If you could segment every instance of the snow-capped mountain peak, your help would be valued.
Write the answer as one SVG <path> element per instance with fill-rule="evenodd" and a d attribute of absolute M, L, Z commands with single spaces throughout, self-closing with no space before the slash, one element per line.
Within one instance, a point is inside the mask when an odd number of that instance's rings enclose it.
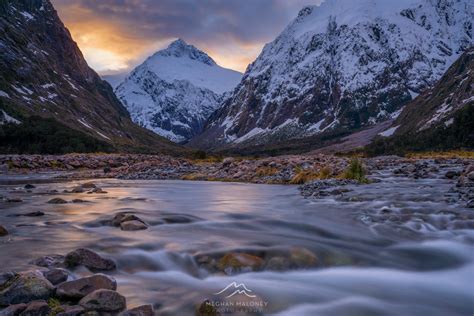
<path fill-rule="evenodd" d="M 142 64 L 135 68 L 115 90 L 116 94 L 129 111 L 135 122 L 159 134 L 177 142 L 182 142 L 201 132 L 205 121 L 218 106 L 224 94 L 234 89 L 241 79 L 241 73 L 221 67 L 210 57 L 204 52 L 180 39 L 170 44 L 167 48 L 157 52 L 151 56 Z"/>

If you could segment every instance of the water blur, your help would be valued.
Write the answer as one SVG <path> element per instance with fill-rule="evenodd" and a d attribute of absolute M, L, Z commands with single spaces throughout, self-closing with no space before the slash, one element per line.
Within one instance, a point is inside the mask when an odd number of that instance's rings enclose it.
<path fill-rule="evenodd" d="M 0 223 L 10 229 L 10 237 L 0 239 L 0 262 L 2 271 L 29 269 L 31 260 L 44 255 L 64 254 L 79 247 L 88 247 L 118 262 L 118 270 L 112 273 L 119 283 L 118 291 L 125 295 L 129 306 L 148 303 L 154 304 L 159 315 L 193 315 L 196 306 L 232 282 L 243 283 L 267 303 L 262 314 L 273 315 L 472 315 L 474 310 L 474 230 L 468 225 L 474 219 L 473 212 L 455 203 L 448 203 L 446 195 L 452 183 L 440 178 L 415 180 L 378 174 L 385 181 L 364 186 L 349 186 L 350 191 L 341 196 L 314 200 L 301 198 L 296 186 L 206 182 L 94 180 L 107 194 L 67 194 L 50 192 L 72 188 L 81 182 L 53 182 L 43 177 L 3 179 L 0 196 L 22 198 L 22 203 L 0 202 Z M 323 264 L 316 269 L 277 272 L 265 271 L 244 273 L 235 275 L 213 274 L 199 267 L 194 256 L 239 251 L 251 253 L 266 253 L 297 246 L 307 248 L 317 254 Z M 103 224 L 117 213 L 125 211 L 134 213 L 150 225 L 149 229 L 140 231 L 125 231 Z M 81 199 L 86 202 L 54 205 L 45 203 L 55 196 L 66 200 Z M 46 216 L 36 217 L 13 216 L 34 211 L 43 211 Z M 24 183 L 40 179 L 31 193 L 23 189 Z M 86 274 L 85 270 L 78 269 L 77 275 Z"/>

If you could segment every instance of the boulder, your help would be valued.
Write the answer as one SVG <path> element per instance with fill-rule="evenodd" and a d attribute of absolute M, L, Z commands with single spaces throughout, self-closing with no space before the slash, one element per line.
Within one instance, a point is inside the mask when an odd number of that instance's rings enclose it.
<path fill-rule="evenodd" d="M 53 268 L 53 269 L 43 272 L 43 274 L 47 280 L 51 282 L 54 286 L 61 283 L 67 281 L 69 274 L 66 270 L 59 268 Z"/>
<path fill-rule="evenodd" d="M 54 198 L 50 200 L 46 203 L 53 204 L 65 204 L 69 203 L 65 200 L 61 198 Z"/>
<path fill-rule="evenodd" d="M 54 293 L 54 286 L 44 277 L 40 271 L 29 271 L 16 275 L 0 286 L 0 306 L 30 302 L 34 300 L 46 300 Z"/>
<path fill-rule="evenodd" d="M 96 290 L 103 289 L 112 290 L 116 290 L 117 286 L 115 279 L 106 275 L 102 274 L 98 274 L 86 277 L 75 280 L 62 283 L 58 285 L 56 291 L 56 295 L 62 298 L 69 299 L 80 299 Z"/>
<path fill-rule="evenodd" d="M 77 316 L 84 315 L 84 308 L 78 305 L 70 306 L 69 306 L 64 305 L 60 307 L 64 310 L 63 311 L 56 314 L 56 316 Z"/>
<path fill-rule="evenodd" d="M 149 227 L 147 225 L 140 221 L 136 220 L 131 220 L 133 221 L 127 221 L 123 222 L 120 224 L 121 230 L 126 231 L 130 231 L 145 230 Z"/>
<path fill-rule="evenodd" d="M 87 182 L 85 183 L 84 183 L 80 186 L 82 186 L 82 188 L 88 189 L 92 189 L 98 187 L 92 182 Z"/>
<path fill-rule="evenodd" d="M 152 316 L 154 315 L 153 306 L 151 305 L 143 305 L 128 310 L 122 313 L 121 316 Z"/>
<path fill-rule="evenodd" d="M 89 294 L 80 300 L 79 305 L 83 307 L 86 311 L 110 312 L 114 313 L 122 311 L 126 308 L 126 301 L 125 297 L 114 291 L 110 290 L 100 289 L 102 290 L 97 290 Z"/>
<path fill-rule="evenodd" d="M 2 310 L 0 310 L 0 316 L 17 316 L 26 309 L 27 305 L 23 303 L 19 304 L 11 305 L 6 308 Z"/>
<path fill-rule="evenodd" d="M 266 264 L 265 266 L 265 270 L 280 271 L 286 271 L 290 269 L 290 262 L 287 258 L 278 256 L 279 257 L 274 257 L 269 260 Z"/>
<path fill-rule="evenodd" d="M 460 172 L 454 171 L 448 171 L 445 173 L 445 177 L 449 179 L 452 179 L 459 176 L 460 174 Z"/>
<path fill-rule="evenodd" d="M 293 267 L 298 268 L 309 268 L 317 266 L 319 263 L 319 261 L 317 257 L 314 253 L 309 250 L 305 248 L 292 248 L 290 251 L 290 263 Z"/>
<path fill-rule="evenodd" d="M 10 234 L 9 233 L 8 231 L 4 226 L 0 225 L 0 237 L 6 236 Z"/>
<path fill-rule="evenodd" d="M 258 270 L 263 266 L 264 262 L 262 258 L 252 255 L 244 253 L 228 253 L 220 259 L 217 264 L 218 268 L 228 274 L 231 274 L 236 272 L 249 271 L 254 271 Z"/>
<path fill-rule="evenodd" d="M 27 184 L 23 187 L 26 189 L 27 189 L 27 190 L 36 188 L 37 187 L 31 184 Z"/>
<path fill-rule="evenodd" d="M 132 221 L 139 221 L 145 224 L 145 222 L 135 215 L 134 214 L 124 213 L 117 213 L 112 220 L 112 225 L 117 227 L 121 225 L 123 222 Z"/>
<path fill-rule="evenodd" d="M 19 316 L 50 316 L 51 314 L 51 309 L 46 301 L 34 301 L 29 303 L 24 311 L 19 314 Z"/>
<path fill-rule="evenodd" d="M 474 181 L 474 171 L 472 171 L 467 174 L 467 178 L 471 181 Z"/>
<path fill-rule="evenodd" d="M 41 257 L 34 260 L 30 262 L 32 264 L 37 266 L 50 268 L 51 267 L 58 267 L 63 265 L 64 260 L 64 256 L 60 255 L 47 255 L 42 257 Z"/>
<path fill-rule="evenodd" d="M 116 269 L 116 265 L 113 260 L 101 257 L 100 255 L 88 249 L 84 248 L 79 248 L 67 254 L 65 258 L 64 262 L 67 267 L 73 267 L 77 266 L 82 265 L 88 268 L 93 271 L 108 271 Z"/>
<path fill-rule="evenodd" d="M 19 198 L 7 198 L 6 201 L 8 203 L 18 203 L 23 202 L 23 200 Z"/>

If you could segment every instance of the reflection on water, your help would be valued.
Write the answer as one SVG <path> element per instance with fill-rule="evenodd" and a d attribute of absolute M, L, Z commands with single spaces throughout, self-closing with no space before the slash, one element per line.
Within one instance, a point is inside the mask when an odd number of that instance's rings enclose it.
<path fill-rule="evenodd" d="M 10 228 L 11 236 L 0 240 L 0 263 L 3 270 L 28 268 L 30 260 L 47 254 L 64 254 L 78 247 L 88 247 L 116 259 L 119 269 L 112 274 L 117 278 L 120 292 L 126 296 L 130 306 L 145 303 L 154 303 L 161 315 L 192 315 L 196 305 L 234 281 L 244 283 L 262 300 L 267 301 L 264 314 L 293 315 L 469 315 L 473 314 L 474 254 L 474 235 L 472 230 L 453 230 L 448 224 L 451 212 L 459 212 L 460 206 L 445 204 L 440 193 L 449 190 L 449 183 L 435 179 L 421 180 L 415 183 L 402 179 L 387 179 L 382 183 L 352 188 L 351 192 L 339 199 L 330 198 L 314 201 L 301 199 L 296 187 L 224 183 L 165 181 L 134 181 L 102 180 L 95 182 L 109 194 L 46 194 L 51 190 L 61 191 L 74 187 L 78 183 L 39 183 L 32 193 L 25 192 L 20 184 L 0 185 L 0 195 L 21 198 L 23 203 L 0 203 L 0 223 Z M 231 250 L 244 250 L 248 252 L 276 251 L 293 246 L 304 247 L 318 254 L 324 264 L 322 268 L 275 273 L 267 271 L 247 273 L 231 276 L 212 274 L 198 267 L 193 255 L 224 253 Z M 117 212 L 134 212 L 151 226 L 147 230 L 128 232 L 103 224 Z M 45 203 L 55 196 L 66 200 L 81 199 L 86 202 L 55 205 Z M 40 217 L 11 217 L 31 211 L 42 211 L 47 215 Z M 409 214 L 408 220 L 388 220 L 387 209 L 398 217 Z"/>

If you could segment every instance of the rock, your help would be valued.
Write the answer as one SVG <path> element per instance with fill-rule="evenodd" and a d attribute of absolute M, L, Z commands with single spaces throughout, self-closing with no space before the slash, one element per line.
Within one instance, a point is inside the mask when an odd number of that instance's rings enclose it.
<path fill-rule="evenodd" d="M 190 217 L 191 216 L 183 215 L 166 215 L 161 217 L 161 218 L 165 223 L 170 224 L 182 224 L 191 223 L 197 220 Z"/>
<path fill-rule="evenodd" d="M 125 297 L 114 291 L 110 290 L 100 289 L 102 290 L 97 290 L 89 294 L 80 300 L 79 305 L 83 307 L 86 311 L 110 312 L 120 312 L 126 308 L 126 301 Z"/>
<path fill-rule="evenodd" d="M 265 266 L 265 270 L 281 271 L 285 271 L 290 269 L 290 262 L 287 258 L 283 257 L 274 257 L 270 259 Z"/>
<path fill-rule="evenodd" d="M 8 231 L 4 226 L 0 225 L 0 237 L 3 237 L 9 235 L 9 232 Z"/>
<path fill-rule="evenodd" d="M 51 312 L 51 309 L 46 301 L 34 301 L 29 303 L 24 311 L 19 314 L 19 316 L 49 316 Z"/>
<path fill-rule="evenodd" d="M 85 191 L 83 187 L 81 186 L 77 186 L 79 187 L 75 187 L 69 192 L 72 193 L 84 193 Z"/>
<path fill-rule="evenodd" d="M 0 310 L 0 316 L 17 316 L 26 309 L 27 305 L 23 303 L 19 304 L 11 305 L 6 308 L 2 310 Z"/>
<path fill-rule="evenodd" d="M 37 217 L 44 216 L 45 214 L 44 212 L 40 211 L 32 211 L 34 212 L 24 213 L 26 214 L 22 214 L 19 216 L 32 217 Z"/>
<path fill-rule="evenodd" d="M 89 193 L 105 194 L 109 193 L 108 192 L 103 190 L 100 188 L 96 188 L 92 189 Z"/>
<path fill-rule="evenodd" d="M 124 213 L 119 213 L 115 215 L 111 222 L 113 226 L 117 226 L 117 227 L 121 225 L 121 223 L 129 221 L 139 221 L 145 224 L 145 222 L 135 215 L 134 214 Z"/>
<path fill-rule="evenodd" d="M 74 267 L 79 265 L 83 265 L 91 270 L 103 270 L 108 271 L 116 269 L 116 265 L 114 261 L 110 259 L 107 259 L 102 257 L 96 253 L 88 249 L 80 248 L 67 254 L 64 262 L 67 267 Z"/>
<path fill-rule="evenodd" d="M 86 200 L 78 199 L 74 199 L 70 202 L 77 204 L 82 203 L 87 203 L 87 202 Z"/>
<path fill-rule="evenodd" d="M 305 248 L 292 248 L 290 251 L 290 264 L 296 268 L 309 268 L 317 266 L 319 263 L 319 261 L 317 257 L 314 253 L 309 250 Z"/>
<path fill-rule="evenodd" d="M 43 272 L 44 277 L 54 285 L 60 284 L 61 283 L 67 281 L 69 274 L 66 270 L 59 268 L 56 268 Z"/>
<path fill-rule="evenodd" d="M 66 306 L 64 305 L 60 307 L 62 307 L 63 311 L 56 314 L 56 316 L 79 316 L 84 314 L 84 308 L 78 305 L 70 306 Z"/>
<path fill-rule="evenodd" d="M 219 316 L 221 315 L 209 300 L 205 300 L 197 309 L 195 315 L 198 316 Z"/>
<path fill-rule="evenodd" d="M 47 268 L 51 267 L 55 267 L 62 266 L 64 261 L 64 256 L 60 255 L 48 255 L 36 259 L 30 262 L 31 264 L 42 267 L 47 267 Z"/>
<path fill-rule="evenodd" d="M 133 221 L 129 221 L 123 222 L 120 224 L 121 230 L 126 231 L 131 231 L 144 230 L 148 229 L 148 226 L 142 222 L 137 220 L 131 220 Z"/>
<path fill-rule="evenodd" d="M 69 203 L 65 200 L 61 198 L 54 198 L 50 200 L 46 203 L 53 204 L 65 204 Z"/>
<path fill-rule="evenodd" d="M 37 187 L 31 184 L 27 184 L 23 187 L 26 189 L 27 189 L 27 190 L 36 188 Z"/>
<path fill-rule="evenodd" d="M 6 201 L 8 203 L 19 203 L 23 202 L 23 200 L 19 198 L 7 198 Z"/>
<path fill-rule="evenodd" d="M 469 201 L 468 202 L 466 206 L 468 208 L 474 208 L 474 199 Z"/>
<path fill-rule="evenodd" d="M 97 187 L 93 182 L 85 182 L 87 183 L 83 183 L 82 186 L 81 184 L 82 188 L 89 189 L 93 189 Z"/>
<path fill-rule="evenodd" d="M 231 164 L 235 162 L 235 158 L 231 157 L 228 157 L 223 159 L 222 164 L 223 167 L 227 167 L 231 165 Z"/>
<path fill-rule="evenodd" d="M 13 304 L 24 303 L 36 300 L 48 299 L 54 293 L 54 286 L 38 271 L 30 271 L 16 275 L 0 286 L 0 306 L 5 306 Z"/>
<path fill-rule="evenodd" d="M 471 171 L 471 172 L 467 174 L 467 178 L 471 181 L 474 181 L 474 171 Z"/>
<path fill-rule="evenodd" d="M 247 271 L 254 271 L 258 270 L 262 267 L 264 262 L 262 258 L 248 254 L 244 253 L 229 253 L 224 256 L 218 261 L 217 265 L 220 270 L 226 272 L 227 274 L 231 274 L 235 272 Z"/>
<path fill-rule="evenodd" d="M 143 305 L 128 310 L 122 313 L 121 316 L 152 316 L 154 315 L 153 306 L 151 305 Z"/>
<path fill-rule="evenodd" d="M 453 171 L 449 171 L 445 173 L 445 177 L 449 179 L 452 179 L 459 176 L 460 174 L 459 172 Z"/>
<path fill-rule="evenodd" d="M 56 291 L 56 295 L 62 298 L 69 299 L 80 299 L 93 292 L 100 289 L 113 290 L 115 291 L 117 287 L 117 283 L 113 278 L 103 274 L 96 274 L 89 277 L 86 277 L 75 280 L 62 283 L 58 285 Z"/>

